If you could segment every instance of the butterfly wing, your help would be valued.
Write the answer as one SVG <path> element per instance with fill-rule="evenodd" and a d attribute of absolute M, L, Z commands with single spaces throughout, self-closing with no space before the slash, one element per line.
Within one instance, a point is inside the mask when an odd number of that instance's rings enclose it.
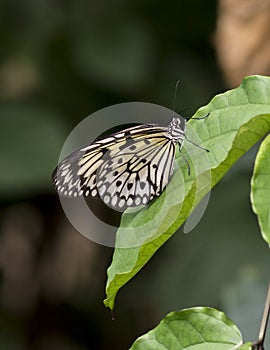
<path fill-rule="evenodd" d="M 166 128 L 153 125 L 140 125 L 116 133 L 106 138 L 97 141 L 72 153 L 63 160 L 54 171 L 52 178 L 57 191 L 63 195 L 76 197 L 83 196 L 101 197 L 104 202 L 114 208 L 123 208 L 145 204 L 154 198 L 160 195 L 172 176 L 174 163 L 175 149 L 175 145 L 170 138 Z"/>
<path fill-rule="evenodd" d="M 169 181 L 173 173 L 175 150 L 175 144 L 170 140 L 164 137 L 164 134 L 157 135 L 138 137 L 131 139 L 112 157 L 110 151 L 105 156 L 106 160 L 97 171 L 97 188 L 99 195 L 104 202 L 112 207 L 123 208 L 137 206 L 141 204 L 146 204 L 154 198 L 160 195 Z"/>
<path fill-rule="evenodd" d="M 52 180 L 56 189 L 61 195 L 70 197 L 85 196 L 90 196 L 97 197 L 96 176 L 97 169 L 104 163 L 103 157 L 111 148 L 114 144 L 119 144 L 119 147 L 126 142 L 125 139 L 125 132 L 119 132 L 106 138 L 96 141 L 89 145 L 81 148 L 73 152 L 61 161 L 52 174 Z"/>

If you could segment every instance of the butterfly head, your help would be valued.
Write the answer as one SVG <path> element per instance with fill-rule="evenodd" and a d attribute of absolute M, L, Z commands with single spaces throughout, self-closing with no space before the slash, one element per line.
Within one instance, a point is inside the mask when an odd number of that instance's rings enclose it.
<path fill-rule="evenodd" d="M 186 122 L 184 119 L 182 123 L 181 120 L 179 118 L 173 117 L 168 127 L 169 134 L 170 134 L 173 140 L 178 141 L 179 139 L 183 139 L 185 131 L 186 126 Z"/>

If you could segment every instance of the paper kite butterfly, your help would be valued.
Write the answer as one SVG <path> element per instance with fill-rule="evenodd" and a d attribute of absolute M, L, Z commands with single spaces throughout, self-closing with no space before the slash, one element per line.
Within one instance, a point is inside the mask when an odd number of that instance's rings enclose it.
<path fill-rule="evenodd" d="M 123 210 L 129 207 L 135 207 L 141 205 L 145 205 L 161 194 L 173 175 L 176 149 L 178 145 L 180 152 L 185 140 L 204 150 L 208 151 L 187 138 L 185 132 L 187 119 L 183 119 L 182 126 L 179 118 L 173 117 L 171 121 L 167 127 L 153 124 L 138 125 L 122 130 L 98 140 L 73 152 L 61 161 L 52 174 L 53 183 L 60 195 L 71 197 L 99 197 L 107 205 L 115 209 Z M 190 172 L 189 164 L 182 154 L 187 164 L 188 170 Z M 207 116 L 193 119 L 203 119 Z"/>

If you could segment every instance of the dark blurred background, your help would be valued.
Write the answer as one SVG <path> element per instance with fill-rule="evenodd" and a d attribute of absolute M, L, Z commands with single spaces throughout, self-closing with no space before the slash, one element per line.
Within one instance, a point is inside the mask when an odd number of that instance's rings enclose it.
<path fill-rule="evenodd" d="M 1 0 L 0 5 L 0 233 L 0 350 L 30 350 L 128 349 L 137 337 L 152 328 L 170 311 L 197 305 L 207 305 L 222 309 L 238 324 L 245 336 L 245 340 L 256 340 L 269 276 L 269 254 L 267 246 L 262 240 L 256 218 L 252 212 L 249 200 L 250 180 L 256 147 L 240 160 L 212 192 L 207 211 L 199 224 L 191 233 L 184 235 L 180 229 L 137 276 L 121 290 L 116 301 L 115 320 L 111 321 L 111 313 L 102 305 L 106 279 L 106 269 L 110 263 L 113 250 L 89 241 L 74 229 L 65 217 L 58 198 L 52 187 L 50 176 L 57 162 L 63 144 L 70 131 L 84 118 L 97 110 L 117 103 L 135 101 L 150 102 L 171 108 L 175 82 L 180 78 L 181 86 L 177 100 L 177 111 L 188 108 L 193 112 L 216 94 L 238 85 L 246 74 L 270 74 L 270 1 L 235 0 L 179 1 L 125 0 L 101 1 Z"/>

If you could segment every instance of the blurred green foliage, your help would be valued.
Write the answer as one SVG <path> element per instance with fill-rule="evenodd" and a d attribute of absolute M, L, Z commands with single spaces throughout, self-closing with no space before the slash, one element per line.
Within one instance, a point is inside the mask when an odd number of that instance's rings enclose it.
<path fill-rule="evenodd" d="M 99 109 L 119 102 L 144 101 L 172 107 L 174 85 L 178 78 L 181 82 L 176 111 L 191 108 L 190 116 L 199 106 L 207 103 L 213 95 L 226 89 L 223 85 L 212 44 L 216 18 L 216 1 L 159 1 L 121 0 L 105 1 L 1 0 L 0 5 L 0 160 L 1 167 L 0 184 L 1 215 L 0 242 L 0 348 L 10 350 L 33 349 L 37 350 L 128 349 L 136 337 L 156 325 L 162 316 L 170 311 L 202 303 L 218 307 L 225 305 L 221 296 L 221 290 L 234 281 L 241 266 L 248 263 L 260 269 L 268 262 L 268 252 L 260 237 L 255 217 L 250 211 L 248 193 L 253 158 L 252 153 L 239 163 L 212 195 L 206 215 L 194 231 L 186 236 L 178 235 L 161 250 L 138 277 L 120 293 L 114 323 L 102 304 L 105 282 L 105 271 L 110 261 L 111 249 L 95 245 L 76 232 L 66 220 L 51 185 L 50 174 L 57 162 L 61 147 L 67 135 L 79 121 Z M 239 325 L 244 334 L 245 321 Z"/>
<path fill-rule="evenodd" d="M 29 140 L 29 146 L 25 145 L 25 151 L 32 163 L 31 170 L 26 159 L 24 170 L 18 165 L 18 171 L 1 159 L 4 172 L 0 187 L 0 194 L 5 188 L 11 195 L 12 189 L 16 194 L 22 177 L 24 189 L 31 191 L 32 185 L 49 189 L 47 177 L 38 174 L 44 167 L 51 168 L 59 150 L 69 129 L 86 116 L 99 109 L 115 103 L 134 101 L 147 101 L 171 107 L 172 103 L 174 85 L 177 79 L 181 79 L 181 91 L 177 108 L 196 108 L 214 94 L 219 83 L 217 78 L 214 57 L 209 41 L 214 28 L 215 1 L 209 1 L 204 5 L 199 1 L 192 4 L 196 11 L 191 10 L 189 1 L 170 2 L 165 4 L 148 1 L 98 1 L 23 1 L 12 0 L 0 2 L 0 93 L 2 132 L 1 137 L 2 149 L 10 150 L 10 156 L 18 152 L 16 129 Z M 45 135 L 45 129 L 52 130 L 53 136 Z M 28 123 L 20 127 L 24 117 L 28 118 Z M 40 123 L 32 123 L 31 119 L 43 119 Z M 14 131 L 9 130 L 8 120 L 14 127 Z M 42 150 L 47 148 L 47 157 L 43 157 Z M 10 178 L 9 189 L 5 186 Z M 31 156 L 33 146 L 36 153 Z M 47 164 L 41 164 L 47 158 Z M 26 173 L 29 172 L 28 183 Z"/>

